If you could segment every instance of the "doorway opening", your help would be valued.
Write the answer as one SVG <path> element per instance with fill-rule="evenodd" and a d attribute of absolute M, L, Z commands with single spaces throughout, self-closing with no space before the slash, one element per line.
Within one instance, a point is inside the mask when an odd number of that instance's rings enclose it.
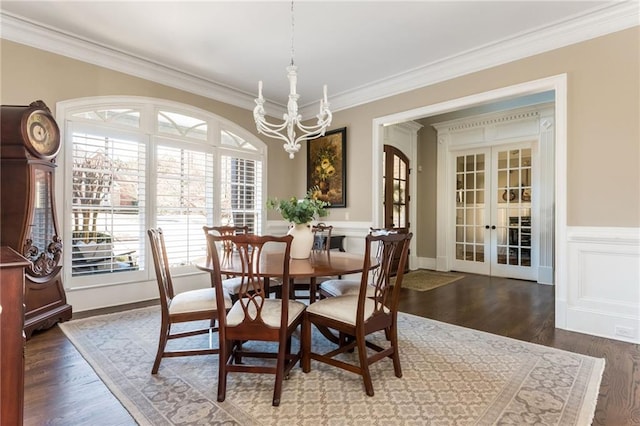
<path fill-rule="evenodd" d="M 501 101 L 513 100 L 521 97 L 548 92 L 553 92 L 554 113 L 550 119 L 554 129 L 555 144 L 553 148 L 552 168 L 556 171 L 553 181 L 555 194 L 550 203 L 553 207 L 552 219 L 550 224 L 554 237 L 551 263 L 553 267 L 552 273 L 552 281 L 556 286 L 556 293 L 560 296 L 567 292 L 567 274 L 563 265 L 567 264 L 567 256 L 566 247 L 561 242 L 565 240 L 567 226 L 566 217 L 566 145 L 567 87 L 566 74 L 546 78 L 439 103 L 378 118 L 373 120 L 373 176 L 382 176 L 383 135 L 385 126 L 411 121 L 468 108 L 487 105 Z M 382 224 L 384 213 L 382 199 L 383 189 L 381 183 L 372 196 L 373 220 L 374 224 Z M 446 260 L 436 257 L 433 262 L 433 269 L 445 271 L 451 269 Z M 414 250 L 411 256 L 411 264 L 420 267 L 424 267 Z M 440 246 L 445 243 L 443 238 L 437 238 L 437 253 L 446 252 L 446 248 Z M 438 202 L 436 215 L 446 214 L 445 206 Z M 415 184 L 410 194 L 415 201 Z M 420 231 L 414 227 L 412 232 L 416 233 L 419 239 Z M 415 216 L 411 216 L 410 221 L 415 225 Z"/>

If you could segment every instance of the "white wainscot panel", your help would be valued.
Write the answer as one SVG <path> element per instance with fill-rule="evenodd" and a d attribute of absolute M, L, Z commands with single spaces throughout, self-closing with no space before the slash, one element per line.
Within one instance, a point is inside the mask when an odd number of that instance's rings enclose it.
<path fill-rule="evenodd" d="M 568 235 L 568 251 L 569 257 L 567 303 L 566 309 L 567 329 L 640 344 L 640 231 L 636 228 L 570 228 Z"/>
<path fill-rule="evenodd" d="M 596 250 L 585 248 L 578 252 L 578 277 L 579 291 L 574 300 L 584 305 L 596 309 L 602 306 L 603 302 L 614 305 L 622 310 L 621 314 L 634 315 L 637 310 L 636 301 L 640 300 L 638 264 L 638 257 L 632 253 L 620 253 L 616 246 L 603 246 Z"/>

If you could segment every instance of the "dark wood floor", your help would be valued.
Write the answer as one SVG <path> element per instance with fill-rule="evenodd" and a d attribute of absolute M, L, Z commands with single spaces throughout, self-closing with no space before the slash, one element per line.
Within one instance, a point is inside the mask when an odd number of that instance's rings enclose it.
<path fill-rule="evenodd" d="M 463 280 L 426 292 L 403 289 L 401 304 L 402 311 L 458 325 L 583 354 L 607 359 L 593 424 L 619 426 L 640 424 L 640 346 L 592 336 L 554 329 L 554 287 L 523 281 L 468 275 Z M 133 420 L 62 333 L 57 326 L 44 332 L 35 334 L 26 344 L 25 396 L 25 425 L 125 425 L 136 424 Z M 75 318 L 115 311 L 108 309 L 74 316 Z"/>

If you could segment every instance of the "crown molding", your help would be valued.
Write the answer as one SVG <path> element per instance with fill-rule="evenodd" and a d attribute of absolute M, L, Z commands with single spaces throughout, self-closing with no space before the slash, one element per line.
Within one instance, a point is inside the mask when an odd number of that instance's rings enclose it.
<path fill-rule="evenodd" d="M 638 0 L 629 0 L 608 5 L 584 15 L 493 43 L 423 66 L 331 96 L 332 111 L 335 112 L 413 90 L 516 60 L 640 25 L 640 9 Z M 94 43 L 89 42 L 4 12 L 0 12 L 0 22 L 2 29 L 1 38 L 141 78 L 249 110 L 255 108 L 254 96 L 219 83 Z M 278 116 L 285 112 L 285 106 L 267 100 L 266 109 L 269 115 Z M 316 113 L 313 105 L 301 106 L 300 113 L 304 116 L 312 116 Z"/>
<path fill-rule="evenodd" d="M 434 84 L 510 62 L 640 25 L 640 2 L 636 0 L 627 1 L 611 4 L 578 17 L 521 34 L 419 67 L 394 76 L 359 87 L 347 92 L 333 95 L 330 100 L 333 112 L 360 105 Z M 307 113 L 306 109 L 302 109 L 302 114 Z"/>
<path fill-rule="evenodd" d="M 133 56 L 99 44 L 93 43 L 29 21 L 5 12 L 0 12 L 1 38 L 102 67 L 182 90 L 252 111 L 255 105 L 254 96 L 196 75 L 189 74 L 143 58 Z M 283 109 L 280 105 L 267 101 L 265 109 L 269 112 L 279 113 Z"/>

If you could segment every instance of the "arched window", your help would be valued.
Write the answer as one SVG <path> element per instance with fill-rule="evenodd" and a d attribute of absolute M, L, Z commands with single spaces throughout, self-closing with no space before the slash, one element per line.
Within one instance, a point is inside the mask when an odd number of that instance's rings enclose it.
<path fill-rule="evenodd" d="M 146 228 L 161 227 L 165 232 L 169 260 L 178 272 L 192 270 L 190 264 L 207 254 L 202 225 L 248 225 L 252 232 L 261 233 L 263 225 L 262 205 L 263 201 L 266 146 L 252 134 L 229 121 L 201 109 L 163 100 L 134 97 L 101 97 L 60 102 L 57 116 L 64 120 L 63 132 L 65 147 L 61 159 L 64 166 L 64 240 L 68 266 L 66 280 L 73 287 L 149 280 L 150 258 L 146 252 Z"/>

